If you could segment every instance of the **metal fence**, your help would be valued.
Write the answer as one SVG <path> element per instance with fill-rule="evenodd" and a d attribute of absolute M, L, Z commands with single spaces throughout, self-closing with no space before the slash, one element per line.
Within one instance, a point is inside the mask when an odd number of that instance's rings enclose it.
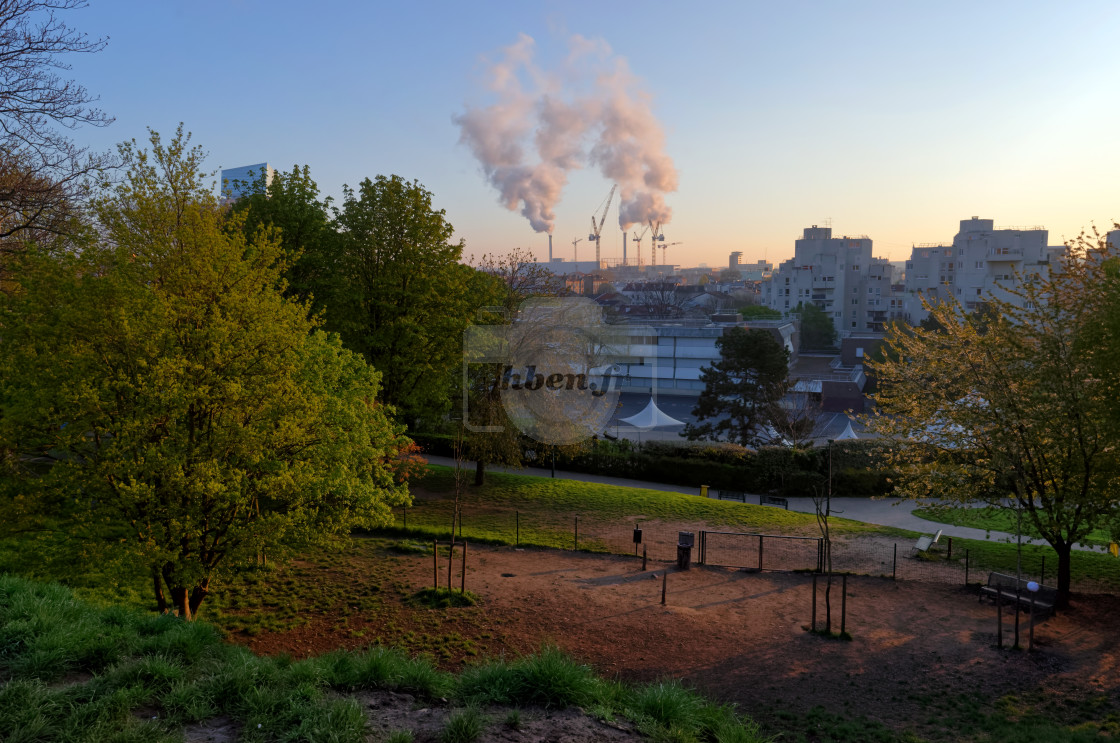
<path fill-rule="evenodd" d="M 681 532 L 693 533 L 696 542 L 692 558 L 701 564 L 770 571 L 823 571 L 828 567 L 822 539 L 818 536 L 767 534 L 706 529 L 706 524 L 667 522 L 638 516 L 628 519 L 608 520 L 584 517 L 577 513 L 540 515 L 505 506 L 480 506 L 472 504 L 463 508 L 461 520 L 456 521 L 456 536 L 469 541 L 498 541 L 510 544 L 633 555 L 647 554 L 650 559 L 664 562 L 677 560 L 677 546 Z M 985 582 L 988 569 L 978 569 L 967 549 L 953 549 L 952 541 L 947 539 L 925 551 L 917 551 L 914 540 L 876 535 L 841 535 L 831 538 L 831 569 L 837 573 L 890 577 L 894 579 L 955 584 Z M 451 510 L 445 501 L 433 501 L 397 511 L 396 525 L 410 533 L 447 539 L 451 528 Z M 1023 561 L 1023 576 L 1044 583 L 1053 578 L 1056 565 L 1034 556 Z"/>
<path fill-rule="evenodd" d="M 702 564 L 759 570 L 820 572 L 823 567 L 823 540 L 819 537 L 790 536 L 704 530 L 700 534 L 698 561 Z"/>

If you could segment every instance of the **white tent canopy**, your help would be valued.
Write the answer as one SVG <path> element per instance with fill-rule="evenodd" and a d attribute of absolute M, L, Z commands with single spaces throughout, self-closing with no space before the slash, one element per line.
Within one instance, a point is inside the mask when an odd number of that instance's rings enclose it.
<path fill-rule="evenodd" d="M 836 440 L 858 440 L 859 436 L 854 432 L 851 421 L 849 418 L 845 430 L 840 435 L 836 437 Z"/>
<path fill-rule="evenodd" d="M 653 397 L 642 411 L 632 416 L 620 420 L 620 422 L 642 430 L 665 426 L 673 426 L 684 425 L 682 421 L 677 420 L 662 412 L 657 406 Z"/>

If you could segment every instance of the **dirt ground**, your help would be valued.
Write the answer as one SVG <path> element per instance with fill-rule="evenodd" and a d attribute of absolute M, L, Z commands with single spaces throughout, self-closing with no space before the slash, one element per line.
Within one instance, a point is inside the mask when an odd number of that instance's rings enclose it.
<path fill-rule="evenodd" d="M 444 630 L 475 640 L 480 655 L 528 653 L 547 642 L 555 643 L 606 676 L 637 682 L 679 677 L 719 700 L 736 703 L 744 713 L 772 722 L 816 708 L 850 719 L 862 716 L 899 730 L 927 717 L 931 700 L 953 694 L 993 700 L 1008 694 L 1046 694 L 1076 700 L 1105 697 L 1113 705 L 1120 703 L 1120 600 L 1111 596 L 1076 596 L 1071 609 L 1034 627 L 1035 653 L 996 649 L 996 609 L 963 587 L 876 578 L 850 577 L 847 584 L 846 625 L 851 641 L 833 640 L 809 633 L 812 616 L 811 576 L 798 573 L 752 573 L 726 568 L 697 567 L 681 572 L 666 563 L 651 564 L 642 572 L 640 558 L 545 550 L 470 546 L 466 587 L 483 598 L 482 607 L 449 611 Z M 247 642 L 255 651 L 303 656 L 391 637 L 374 626 L 356 640 L 353 621 L 342 630 L 327 616 L 289 632 L 262 635 Z M 432 557 L 412 556 L 398 560 L 399 578 L 418 590 L 433 583 Z M 832 592 L 834 630 L 841 620 L 839 579 Z M 1005 613 L 1004 645 L 1014 643 L 1013 617 Z M 1027 617 L 1022 615 L 1020 644 L 1025 648 L 1028 640 Z M 818 617 L 823 618 L 823 583 L 819 589 Z M 440 562 L 440 582 L 446 584 L 447 561 Z M 663 577 L 667 574 L 665 605 L 661 603 Z M 459 586 L 459 564 L 454 565 L 454 583 Z M 467 657 L 461 655 L 447 661 L 452 665 Z"/>

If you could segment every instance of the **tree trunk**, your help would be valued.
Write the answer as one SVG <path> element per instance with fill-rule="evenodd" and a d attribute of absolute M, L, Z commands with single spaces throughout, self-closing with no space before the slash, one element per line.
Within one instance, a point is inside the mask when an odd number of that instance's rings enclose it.
<path fill-rule="evenodd" d="M 151 574 L 155 596 L 157 603 L 157 611 L 162 614 L 168 612 L 168 604 L 163 589 L 163 585 L 159 571 L 154 565 L 151 569 Z"/>
<path fill-rule="evenodd" d="M 183 587 L 173 587 L 171 590 L 172 601 L 179 617 L 187 621 L 193 620 L 187 588 Z"/>
<path fill-rule="evenodd" d="M 1055 608 L 1065 608 L 1069 606 L 1071 575 L 1071 559 L 1072 543 L 1060 543 L 1053 546 L 1058 556 L 1057 581 L 1057 594 Z"/>
<path fill-rule="evenodd" d="M 484 485 L 485 471 L 485 464 L 480 457 L 476 460 L 475 477 L 474 484 L 476 487 Z"/>
<path fill-rule="evenodd" d="M 200 605 L 209 593 L 208 584 L 208 579 L 204 579 L 200 585 L 195 587 L 190 593 L 189 604 L 188 608 L 192 619 L 196 616 Z"/>

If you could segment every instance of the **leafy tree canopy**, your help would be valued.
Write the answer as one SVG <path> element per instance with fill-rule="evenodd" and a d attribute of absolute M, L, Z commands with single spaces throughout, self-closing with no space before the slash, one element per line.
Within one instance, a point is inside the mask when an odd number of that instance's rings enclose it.
<path fill-rule="evenodd" d="M 761 304 L 748 304 L 738 310 L 745 320 L 760 320 L 781 319 L 782 315 L 780 311 Z"/>
<path fill-rule="evenodd" d="M 203 155 L 180 129 L 166 146 L 155 133 L 147 151 L 130 142 L 120 148 L 126 178 L 94 201 L 99 237 L 78 253 L 57 259 L 29 252 L 20 262 L 21 292 L 0 299 L 0 443 L 16 452 L 17 495 L 6 504 L 32 503 L 26 514 L 59 514 L 77 539 L 123 553 L 149 571 L 160 608 L 171 606 L 188 619 L 227 572 L 266 553 L 275 558 L 294 545 L 348 534 L 351 528 L 387 523 L 391 506 L 408 500 L 395 463 L 406 441 L 377 402 L 378 374 L 332 336 L 316 331 L 305 305 L 282 296 L 282 252 L 273 232 L 264 229 L 248 240 L 237 219 L 227 222 L 199 172 Z M 48 462 L 38 477 L 32 466 Z"/>
<path fill-rule="evenodd" d="M 766 429 L 770 422 L 772 410 L 785 394 L 788 382 L 788 351 L 769 333 L 763 330 L 750 330 L 740 327 L 729 328 L 716 342 L 721 354 L 721 360 L 701 370 L 701 380 L 706 384 L 692 413 L 699 422 L 685 426 L 684 435 L 691 440 L 703 439 L 726 440 L 746 446 L 755 446 L 772 438 Z"/>
<path fill-rule="evenodd" d="M 827 313 L 811 303 L 799 303 L 792 313 L 799 315 L 801 320 L 800 337 L 800 347 L 801 351 L 834 348 L 837 342 L 837 335 L 834 323 Z"/>
<path fill-rule="evenodd" d="M 1110 303 L 1115 313 L 1117 284 L 1109 285 L 1097 263 L 1075 248 L 1068 259 L 1052 265 L 1052 278 L 1024 277 L 1014 303 L 991 298 L 983 312 L 973 313 L 956 303 L 931 306 L 929 328 L 892 329 L 887 338 L 889 352 L 869 364 L 878 378 L 877 413 L 869 421 L 872 430 L 899 444 L 893 451 L 894 464 L 904 476 L 898 492 L 915 497 L 931 497 L 967 502 L 986 501 L 997 507 L 1021 508 L 1024 520 L 1058 552 L 1058 587 L 1063 602 L 1069 599 L 1070 549 L 1115 509 L 1115 482 L 1120 470 L 1111 418 L 1115 408 L 1117 373 L 1106 356 L 1114 353 L 1115 344 L 1101 345 L 1111 331 L 1100 321 Z"/>

